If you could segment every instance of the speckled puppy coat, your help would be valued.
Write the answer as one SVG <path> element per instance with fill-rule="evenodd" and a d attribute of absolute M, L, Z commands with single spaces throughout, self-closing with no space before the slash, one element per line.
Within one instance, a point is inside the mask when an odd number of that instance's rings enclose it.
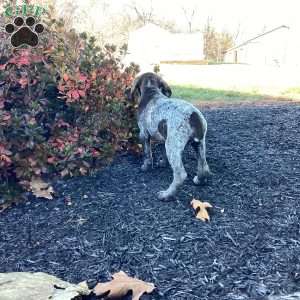
<path fill-rule="evenodd" d="M 147 170 L 152 163 L 151 140 L 160 141 L 165 143 L 165 152 L 160 162 L 161 165 L 165 165 L 167 157 L 173 171 L 173 181 L 167 190 L 158 192 L 158 199 L 166 199 L 175 195 L 178 188 L 183 183 L 187 176 L 182 160 L 182 153 L 187 143 L 191 140 L 198 157 L 197 175 L 193 178 L 194 184 L 199 184 L 201 178 L 209 174 L 209 167 L 206 160 L 205 140 L 207 128 L 207 123 L 201 112 L 191 104 L 185 101 L 178 99 L 170 98 L 172 93 L 170 87 L 160 77 L 153 73 L 145 73 L 136 78 L 131 89 L 127 93 L 128 98 L 132 100 L 138 95 L 138 124 L 140 131 L 140 138 L 143 144 L 145 158 L 142 166 L 142 170 Z"/>

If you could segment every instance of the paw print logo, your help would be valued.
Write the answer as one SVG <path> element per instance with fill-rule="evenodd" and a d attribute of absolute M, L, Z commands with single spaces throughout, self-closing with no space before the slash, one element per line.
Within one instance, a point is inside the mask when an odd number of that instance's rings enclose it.
<path fill-rule="evenodd" d="M 10 23 L 5 26 L 5 31 L 10 34 L 11 34 L 11 43 L 14 47 L 18 47 L 24 44 L 33 47 L 37 46 L 39 41 L 39 34 L 43 33 L 44 29 L 43 25 L 39 23 L 35 25 L 36 21 L 35 18 L 31 17 L 27 17 L 25 21 L 25 23 L 23 17 L 16 17 L 13 23 L 15 24 Z"/>

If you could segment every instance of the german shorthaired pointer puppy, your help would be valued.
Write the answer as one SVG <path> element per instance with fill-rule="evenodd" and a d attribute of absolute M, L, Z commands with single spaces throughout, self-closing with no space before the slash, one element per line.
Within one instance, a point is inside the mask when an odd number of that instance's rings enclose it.
<path fill-rule="evenodd" d="M 178 188 L 183 183 L 187 176 L 182 160 L 182 153 L 187 143 L 191 140 L 198 157 L 197 175 L 194 177 L 193 182 L 198 185 L 201 179 L 210 173 L 209 167 L 206 160 L 206 151 L 205 140 L 207 128 L 207 123 L 201 112 L 191 104 L 182 100 L 171 98 L 172 93 L 170 88 L 167 83 L 154 73 L 144 73 L 135 79 L 131 89 L 127 89 L 126 94 L 128 100 L 134 101 L 137 96 L 138 100 L 138 124 L 140 131 L 140 138 L 143 144 L 143 148 L 145 157 L 142 167 L 143 171 L 147 170 L 153 164 L 151 146 L 151 140 L 164 142 L 165 146 L 163 157 L 160 161 L 160 165 L 165 165 L 167 158 L 173 170 L 173 181 L 167 190 L 158 192 L 158 199 L 165 200 L 175 195 Z"/>

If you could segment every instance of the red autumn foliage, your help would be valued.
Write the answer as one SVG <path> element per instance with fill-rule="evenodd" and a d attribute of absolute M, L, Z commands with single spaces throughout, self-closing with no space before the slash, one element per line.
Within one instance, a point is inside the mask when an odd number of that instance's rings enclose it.
<path fill-rule="evenodd" d="M 102 166 L 110 162 L 116 152 L 137 149 L 135 145 L 137 133 L 134 104 L 126 101 L 123 96 L 125 88 L 130 85 L 138 70 L 134 64 L 125 69 L 120 62 L 119 56 L 114 46 L 107 46 L 102 49 L 96 46 L 95 39 L 84 34 L 79 35 L 74 31 L 65 32 L 63 21 L 52 20 L 48 15 L 43 21 L 47 28 L 47 33 L 42 35 L 39 46 L 35 48 L 19 49 L 13 49 L 6 45 L 2 45 L 3 50 L 0 54 L 0 205 L 2 200 L 14 201 L 18 198 L 16 192 L 26 191 L 32 178 L 36 177 L 68 175 L 72 176 L 86 174 L 91 170 Z"/>

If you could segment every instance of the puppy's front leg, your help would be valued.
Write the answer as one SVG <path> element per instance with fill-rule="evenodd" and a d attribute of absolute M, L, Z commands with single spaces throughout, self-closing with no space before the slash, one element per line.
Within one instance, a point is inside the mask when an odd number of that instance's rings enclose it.
<path fill-rule="evenodd" d="M 148 135 L 145 135 L 141 138 L 143 146 L 144 157 L 144 161 L 142 167 L 140 168 L 144 171 L 146 171 L 148 170 L 150 166 L 152 166 L 153 161 L 151 147 L 150 135 L 146 134 Z"/>

